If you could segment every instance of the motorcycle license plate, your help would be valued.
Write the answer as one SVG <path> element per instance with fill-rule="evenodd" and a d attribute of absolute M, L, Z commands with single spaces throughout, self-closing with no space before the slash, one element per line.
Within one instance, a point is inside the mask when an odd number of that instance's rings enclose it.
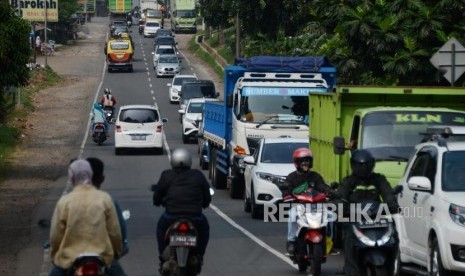
<path fill-rule="evenodd" d="M 100 128 L 98 128 L 94 130 L 96 131 L 94 132 L 100 132 L 98 133 L 103 132 L 104 132 L 104 130 Z"/>
<path fill-rule="evenodd" d="M 144 135 L 131 135 L 131 139 L 134 140 L 139 140 L 137 141 L 146 140 L 146 136 Z"/>
<path fill-rule="evenodd" d="M 379 221 L 365 221 L 359 222 L 359 228 L 363 229 L 364 228 L 384 228 L 388 227 L 388 225 L 387 221 L 381 220 Z"/>
<path fill-rule="evenodd" d="M 197 242 L 197 237 L 195 236 L 187 236 L 175 235 L 171 235 L 170 238 L 170 246 L 182 246 L 195 247 Z"/>

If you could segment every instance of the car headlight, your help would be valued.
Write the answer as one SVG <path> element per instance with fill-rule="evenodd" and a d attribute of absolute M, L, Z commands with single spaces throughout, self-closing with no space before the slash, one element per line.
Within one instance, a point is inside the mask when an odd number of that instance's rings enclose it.
<path fill-rule="evenodd" d="M 285 176 L 281 176 L 267 173 L 259 172 L 256 173 L 256 174 L 259 178 L 270 182 L 274 184 L 280 188 L 284 186 L 285 185 L 287 185 L 286 178 Z"/>
<path fill-rule="evenodd" d="M 453 221 L 458 224 L 462 226 L 465 226 L 465 208 L 454 204 L 450 204 L 449 213 Z"/>

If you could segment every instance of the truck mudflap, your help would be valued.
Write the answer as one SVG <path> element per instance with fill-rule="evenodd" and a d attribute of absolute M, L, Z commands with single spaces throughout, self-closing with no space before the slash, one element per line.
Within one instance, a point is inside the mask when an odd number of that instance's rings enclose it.
<path fill-rule="evenodd" d="M 243 169 L 240 164 L 243 159 L 243 156 L 234 156 L 233 163 L 231 166 L 231 173 L 232 174 L 228 175 L 227 182 L 227 186 L 229 190 L 229 194 L 232 199 L 241 199 L 244 197 L 245 187 L 245 181 L 243 171 Z"/>
<path fill-rule="evenodd" d="M 214 147 L 210 144 L 210 159 L 209 166 L 211 178 L 211 183 L 214 188 L 219 189 L 225 189 L 227 186 L 227 181 L 228 169 L 227 171 L 228 163 L 228 157 L 227 152 Z"/>

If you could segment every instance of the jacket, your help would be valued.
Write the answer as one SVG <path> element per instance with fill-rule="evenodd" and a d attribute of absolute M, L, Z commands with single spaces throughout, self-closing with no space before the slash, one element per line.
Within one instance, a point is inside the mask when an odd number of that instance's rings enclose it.
<path fill-rule="evenodd" d="M 112 262 L 114 258 L 119 258 L 122 254 L 122 240 L 120 226 L 114 204 L 108 193 L 98 190 L 92 184 L 80 184 L 73 189 L 70 193 L 60 198 L 55 208 L 51 224 L 50 240 L 52 261 L 57 266 L 64 269 L 70 268 L 75 259 L 83 252 L 92 252 L 100 254 L 108 266 Z"/>
<path fill-rule="evenodd" d="M 363 201 L 368 201 L 385 202 L 388 206 L 390 213 L 397 213 L 399 207 L 392 188 L 384 175 L 377 173 L 372 173 L 369 178 L 365 179 L 360 178 L 353 175 L 348 176 L 342 180 L 341 184 L 337 191 L 339 196 L 351 203 L 360 203 Z"/>
<path fill-rule="evenodd" d="M 307 173 L 303 173 L 296 170 L 288 175 L 286 179 L 287 179 L 288 185 L 287 194 L 299 194 L 303 192 L 309 188 L 313 188 L 320 192 L 324 193 L 328 193 L 332 191 L 330 187 L 326 185 L 326 184 L 320 174 L 316 173 L 318 172 L 311 171 Z"/>
<path fill-rule="evenodd" d="M 173 215 L 197 215 L 202 213 L 202 208 L 207 208 L 211 202 L 210 187 L 208 182 L 202 172 L 198 170 L 177 168 L 163 171 L 157 184 L 153 186 L 153 204 L 157 206 L 163 205 L 166 209 L 166 213 Z"/>

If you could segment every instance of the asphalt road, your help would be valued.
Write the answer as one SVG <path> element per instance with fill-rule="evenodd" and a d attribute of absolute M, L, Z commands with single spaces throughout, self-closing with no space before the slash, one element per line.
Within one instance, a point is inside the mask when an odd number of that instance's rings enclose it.
<path fill-rule="evenodd" d="M 134 72 L 122 72 L 108 73 L 104 70 L 103 82 L 98 93 L 98 97 L 102 96 L 103 88 L 110 87 L 118 101 L 117 107 L 126 104 L 155 104 L 159 107 L 162 117 L 169 119 L 164 128 L 166 139 L 165 149 L 163 155 L 152 155 L 137 153 L 115 156 L 113 136 L 101 146 L 96 145 L 89 139 L 85 140 L 81 157 L 97 157 L 105 161 L 106 180 L 102 187 L 118 200 L 122 209 L 131 211 L 131 218 L 127 221 L 130 252 L 121 259 L 121 263 L 128 275 L 135 276 L 157 275 L 158 261 L 156 241 L 155 237 L 156 223 L 164 209 L 152 206 L 149 186 L 155 183 L 163 170 L 169 168 L 168 152 L 175 148 L 185 147 L 193 154 L 194 168 L 198 168 L 197 143 L 183 145 L 181 138 L 181 128 L 177 106 L 169 103 L 167 85 L 172 78 L 155 78 L 152 59 L 153 38 L 144 38 L 137 33 L 137 27 L 133 26 L 133 36 L 136 47 L 135 55 Z M 211 232 L 203 269 L 201 275 L 299 275 L 298 269 L 284 254 L 287 229 L 286 223 L 276 223 L 253 220 L 248 213 L 243 212 L 243 202 L 239 200 L 232 200 L 224 189 L 215 193 L 211 207 L 205 211 L 210 223 Z M 40 248 L 40 241 L 47 241 L 48 230 L 40 229 L 32 237 L 34 252 L 20 259 L 21 275 L 38 275 L 37 271 L 42 271 L 45 276 L 50 264 L 47 252 Z M 182 74 L 195 73 L 202 79 L 210 79 L 209 73 L 197 65 L 194 59 L 182 57 Z M 323 266 L 323 275 L 334 275 L 342 270 L 342 255 L 329 257 L 327 262 Z M 51 214 L 57 199 L 60 195 L 60 191 L 54 191 L 47 201 L 39 207 L 43 212 Z M 191 35 L 179 34 L 177 38 L 181 54 L 186 53 L 186 42 Z M 87 138 L 86 134 L 87 128 L 83 127 L 83 137 Z M 103 54 L 100 60 L 94 62 L 103 63 Z M 222 87 L 218 87 L 217 91 L 222 91 Z M 110 134 L 114 131 L 111 125 Z"/>

